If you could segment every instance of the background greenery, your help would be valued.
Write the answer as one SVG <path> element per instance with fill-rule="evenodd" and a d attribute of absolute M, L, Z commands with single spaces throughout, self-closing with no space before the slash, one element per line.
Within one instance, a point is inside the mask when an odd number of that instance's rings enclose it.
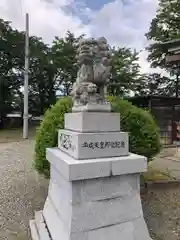
<path fill-rule="evenodd" d="M 59 96 L 65 96 L 69 95 L 72 85 L 76 78 L 77 67 L 76 62 L 76 44 L 80 38 L 84 38 L 84 35 L 75 37 L 74 33 L 68 32 L 65 37 L 55 37 L 51 45 L 47 45 L 42 39 L 36 36 L 31 36 L 29 40 L 30 44 L 29 69 L 29 112 L 36 116 L 43 115 L 50 106 L 55 104 Z M 126 47 L 111 46 L 113 54 L 112 66 L 108 88 L 108 94 L 110 95 L 123 97 L 131 94 L 140 95 L 154 95 L 179 96 L 179 72 L 175 72 L 171 71 L 172 75 L 170 76 L 157 73 L 142 73 L 140 68 L 139 59 L 139 52 Z M 24 83 L 24 45 L 25 33 L 12 28 L 10 23 L 0 18 L 0 91 L 0 128 L 4 128 L 7 113 L 18 111 L 23 115 L 23 96 L 22 87 Z M 180 5 L 180 1 L 159 0 L 159 7 L 155 17 L 152 21 L 148 32 L 146 35 L 148 41 L 147 44 L 151 43 L 148 47 L 149 54 L 148 59 L 153 67 L 160 67 L 168 72 L 171 70 L 166 67 L 164 59 L 164 53 L 158 43 L 178 38 L 180 37 L 180 23 L 179 19 Z"/>

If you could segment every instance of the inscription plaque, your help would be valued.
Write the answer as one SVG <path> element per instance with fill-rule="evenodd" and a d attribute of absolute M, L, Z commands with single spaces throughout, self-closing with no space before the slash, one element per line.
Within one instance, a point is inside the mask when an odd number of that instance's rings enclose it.
<path fill-rule="evenodd" d="M 125 142 L 123 141 L 101 141 L 99 142 L 84 142 L 82 145 L 83 148 L 98 149 L 113 148 L 125 148 Z"/>
<path fill-rule="evenodd" d="M 82 133 L 65 130 L 60 130 L 59 133 L 58 147 L 63 151 L 67 153 L 77 159 L 88 159 L 95 158 L 123 156 L 127 156 L 129 153 L 128 134 L 124 132 L 92 133 Z"/>

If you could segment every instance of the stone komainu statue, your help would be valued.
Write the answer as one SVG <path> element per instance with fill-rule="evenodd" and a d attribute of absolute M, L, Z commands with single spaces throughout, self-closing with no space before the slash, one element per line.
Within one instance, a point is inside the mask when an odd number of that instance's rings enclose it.
<path fill-rule="evenodd" d="M 111 68 L 111 53 L 110 48 L 105 38 L 102 37 L 96 40 L 94 39 L 84 39 L 79 42 L 78 47 L 77 53 L 77 57 L 79 68 L 76 81 L 73 86 L 71 94 L 73 98 L 74 105 L 72 111 L 93 111 L 95 106 L 99 106 L 97 110 L 101 110 L 102 104 L 107 106 L 107 102 L 105 101 L 104 94 L 104 89 L 107 84 L 108 80 L 109 73 Z M 107 107 L 103 108 L 104 109 Z"/>

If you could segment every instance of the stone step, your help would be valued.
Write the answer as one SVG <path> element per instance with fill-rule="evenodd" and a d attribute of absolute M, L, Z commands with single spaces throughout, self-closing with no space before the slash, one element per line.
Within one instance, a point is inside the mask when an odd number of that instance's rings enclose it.
<path fill-rule="evenodd" d="M 42 213 L 42 211 L 36 211 L 35 214 L 35 219 L 30 221 L 30 228 L 31 232 L 32 240 L 53 240 L 50 237 L 47 229 L 46 226 Z"/>
<path fill-rule="evenodd" d="M 36 221 L 34 220 L 30 220 L 29 226 L 30 228 L 31 236 L 32 240 L 40 240 L 40 237 L 38 233 L 36 225 Z"/>

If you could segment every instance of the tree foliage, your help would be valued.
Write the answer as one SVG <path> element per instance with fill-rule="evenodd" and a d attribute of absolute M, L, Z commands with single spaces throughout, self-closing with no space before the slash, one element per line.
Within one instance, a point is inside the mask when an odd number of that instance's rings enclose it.
<path fill-rule="evenodd" d="M 29 112 L 34 115 L 42 115 L 50 106 L 56 102 L 58 95 L 65 96 L 69 95 L 73 84 L 76 79 L 77 71 L 76 57 L 77 43 L 85 35 L 82 35 L 77 37 L 72 33 L 68 31 L 65 37 L 55 37 L 51 45 L 47 45 L 40 37 L 31 36 L 29 40 L 29 96 Z M 3 127 L 7 113 L 14 111 L 14 110 L 19 111 L 23 114 L 23 96 L 24 74 L 24 59 L 25 33 L 12 28 L 10 23 L 0 19 L 0 92 L 0 126 Z M 152 92 L 152 86 L 159 88 L 154 92 L 162 94 L 159 86 L 164 84 L 163 81 L 167 82 L 167 79 L 163 78 L 158 79 L 159 75 L 149 76 L 140 74 L 140 66 L 138 62 L 138 52 L 132 50 L 128 48 L 118 48 L 112 47 L 113 59 L 108 88 L 108 94 L 114 96 L 125 96 L 130 94 L 133 92 L 138 95 Z M 147 38 L 151 38 L 150 32 Z M 149 84 L 151 80 L 153 83 Z"/>
<path fill-rule="evenodd" d="M 147 49 L 148 49 L 149 53 L 148 59 L 151 63 L 152 68 L 153 67 L 158 67 L 166 69 L 169 72 L 171 72 L 171 76 L 169 79 L 169 84 L 167 84 L 164 88 L 165 92 L 164 94 L 168 93 L 168 95 L 175 95 L 177 98 L 179 94 L 179 72 L 172 72 L 171 68 L 167 67 L 165 60 L 166 52 L 167 50 L 162 47 L 161 43 L 173 40 L 178 39 L 180 38 L 180 1 L 178 0 L 172 0 L 174 1 L 166 0 L 160 0 L 159 3 L 159 7 L 156 14 L 155 18 L 153 18 L 150 26 L 149 31 L 146 35 L 147 39 L 151 41 L 151 43 Z"/>
<path fill-rule="evenodd" d="M 164 96 L 168 96 L 173 94 L 174 93 L 170 92 L 173 88 L 171 85 L 172 82 L 171 82 L 169 78 L 158 73 L 152 73 L 148 74 L 142 74 L 140 78 L 141 78 L 138 85 L 136 87 L 135 91 L 135 95 L 140 96 L 146 96 L 151 95 L 151 96 L 155 95 Z"/>
<path fill-rule="evenodd" d="M 160 0 L 159 3 L 159 7 L 156 14 L 155 18 L 152 19 L 149 31 L 146 35 L 147 39 L 152 41 L 153 42 L 149 47 L 148 49 L 150 53 L 148 59 L 152 62 L 152 66 L 154 67 L 158 66 L 164 68 L 165 66 L 165 56 L 164 52 L 159 44 L 160 42 L 164 42 L 180 38 L 180 1 L 178 0 L 172 0 L 174 1 L 166 0 Z"/>
<path fill-rule="evenodd" d="M 51 52 L 52 50 L 53 63 L 57 71 L 56 85 L 61 94 L 65 96 L 69 95 L 73 83 L 75 82 L 76 78 L 77 71 L 76 58 L 76 54 L 77 44 L 80 39 L 85 35 L 78 36 L 80 37 L 75 37 L 74 34 L 68 31 L 65 37 L 65 38 L 54 37 L 56 38 L 53 42 Z"/>
<path fill-rule="evenodd" d="M 73 84 L 76 79 L 77 71 L 76 57 L 77 43 L 84 35 L 76 37 L 74 34 L 68 31 L 65 37 L 55 37 L 51 46 L 45 44 L 41 38 L 33 36 L 30 37 L 29 42 L 29 112 L 34 115 L 42 115 L 50 105 L 55 103 L 58 95 L 68 96 L 70 92 Z M 1 32 L 0 39 L 0 91 L 0 116 L 1 118 L 0 123 L 2 126 L 8 112 L 12 112 L 13 110 L 20 111 L 23 115 L 23 96 L 24 74 L 24 59 L 25 33 L 12 28 L 10 23 L 0 19 L 0 28 Z M 112 69 L 110 79 L 110 83 L 108 87 L 108 92 L 113 95 L 124 95 L 133 90 L 139 78 L 139 71 L 140 67 L 137 62 L 138 58 L 138 53 L 134 52 L 129 49 L 123 48 L 113 48 L 113 58 Z"/>
<path fill-rule="evenodd" d="M 122 96 L 128 94 L 132 91 L 134 91 L 140 79 L 139 77 L 140 75 L 140 66 L 138 62 L 138 53 L 135 51 L 131 51 L 131 49 L 125 48 L 113 48 L 112 53 L 113 51 L 112 66 L 108 90 L 109 95 L 116 96 Z"/>
<path fill-rule="evenodd" d="M 9 22 L 3 21 L 5 20 L 0 19 L 0 29 L 1 33 L 0 40 L 0 127 L 1 129 L 4 125 L 6 114 L 10 112 L 12 109 L 12 104 L 14 95 L 17 94 L 19 88 L 20 88 L 21 84 L 21 80 L 18 76 L 20 68 L 21 70 L 23 65 L 22 57 L 23 53 L 22 48 L 23 44 L 22 43 L 22 34 L 16 30 L 14 30 L 10 27 Z"/>

